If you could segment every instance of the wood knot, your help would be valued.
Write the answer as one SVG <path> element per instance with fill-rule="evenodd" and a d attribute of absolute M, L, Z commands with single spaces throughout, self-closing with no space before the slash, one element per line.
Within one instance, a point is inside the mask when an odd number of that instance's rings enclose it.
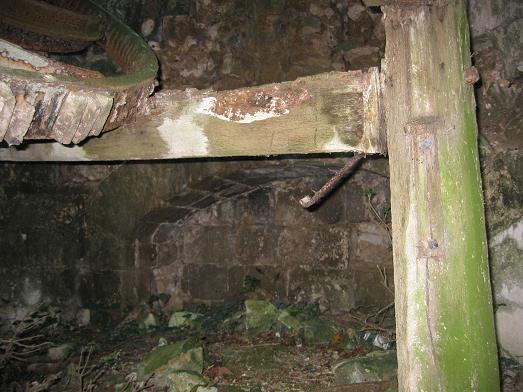
<path fill-rule="evenodd" d="M 478 70 L 473 66 L 469 67 L 464 70 L 464 80 L 466 85 L 470 87 L 472 87 L 476 82 L 480 80 L 480 78 Z"/>

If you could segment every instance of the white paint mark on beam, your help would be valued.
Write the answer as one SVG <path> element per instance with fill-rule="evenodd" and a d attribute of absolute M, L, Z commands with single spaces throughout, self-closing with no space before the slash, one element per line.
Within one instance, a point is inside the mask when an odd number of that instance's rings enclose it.
<path fill-rule="evenodd" d="M 272 99 L 268 110 L 262 110 L 252 113 L 244 113 L 239 110 L 233 113 L 233 108 L 229 108 L 225 113 L 225 115 L 221 114 L 217 114 L 214 110 L 217 101 L 215 97 L 206 97 L 202 99 L 201 104 L 197 107 L 196 112 L 197 113 L 208 115 L 226 121 L 246 124 L 278 117 L 289 113 L 289 109 L 286 109 L 282 112 L 278 112 L 276 109 L 282 100 L 276 97 Z M 233 120 L 233 118 L 238 118 L 238 120 Z"/>
<path fill-rule="evenodd" d="M 189 114 L 184 114 L 175 119 L 166 117 L 163 122 L 158 128 L 160 135 L 169 148 L 169 156 L 174 157 L 201 156 L 208 156 L 208 139 L 200 126 L 194 123 L 194 117 Z"/>

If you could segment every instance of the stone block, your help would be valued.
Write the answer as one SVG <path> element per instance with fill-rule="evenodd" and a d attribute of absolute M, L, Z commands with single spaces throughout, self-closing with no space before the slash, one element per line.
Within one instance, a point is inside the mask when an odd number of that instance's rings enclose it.
<path fill-rule="evenodd" d="M 184 263 L 184 243 L 183 234 L 179 227 L 177 232 L 178 236 L 176 237 L 173 236 L 172 240 L 163 242 L 157 245 L 157 266 L 169 265 L 175 263 Z"/>
<path fill-rule="evenodd" d="M 232 187 L 234 183 L 226 180 L 219 177 L 209 177 L 211 178 L 206 178 L 202 181 L 192 185 L 192 188 L 210 193 L 215 194 Z"/>
<path fill-rule="evenodd" d="M 354 307 L 355 301 L 355 296 L 353 278 L 351 271 L 341 271 L 335 270 L 329 271 L 318 269 L 295 268 L 289 271 L 288 298 L 290 302 L 317 302 L 323 310 L 329 309 L 334 312 L 339 311 L 347 311 Z"/>
<path fill-rule="evenodd" d="M 263 185 L 267 185 L 274 181 L 274 176 L 270 172 L 268 173 L 263 170 L 251 170 L 247 171 L 239 171 L 228 175 L 227 179 L 233 182 L 244 184 L 253 188 Z"/>
<path fill-rule="evenodd" d="M 345 198 L 345 204 L 346 218 L 348 222 L 352 223 L 356 223 L 363 222 L 369 220 L 369 215 L 368 217 L 364 192 L 363 188 L 356 183 L 352 182 L 346 189 Z"/>
<path fill-rule="evenodd" d="M 259 288 L 263 289 L 264 291 L 277 298 L 283 300 L 287 297 L 287 270 L 281 266 L 264 266 L 260 265 L 258 266 L 246 266 L 244 269 L 244 280 L 250 277 L 259 281 Z"/>
<path fill-rule="evenodd" d="M 181 225 L 178 223 L 162 223 L 157 225 L 151 240 L 151 242 L 158 244 L 168 242 L 174 241 L 182 236 Z"/>
<path fill-rule="evenodd" d="M 334 364 L 333 368 L 335 375 L 335 380 L 337 385 L 343 385 L 363 383 L 385 381 L 393 379 L 397 376 L 397 367 L 396 352 L 372 352 L 363 357 L 357 357 L 340 360 Z"/>
<path fill-rule="evenodd" d="M 222 300 L 227 294 L 227 267 L 211 264 L 189 264 L 185 266 L 183 273 L 184 275 L 184 279 L 187 283 L 188 290 L 192 300 Z"/>
<path fill-rule="evenodd" d="M 314 228 L 302 227 L 286 227 L 282 229 L 278 237 L 277 250 L 277 255 L 279 262 L 287 266 L 294 267 L 298 267 L 303 266 L 311 268 L 338 269 L 346 269 L 349 262 L 350 230 L 344 226 L 324 226 L 324 228 L 312 227 Z"/>
<path fill-rule="evenodd" d="M 121 305 L 121 298 L 120 289 L 121 285 L 120 274 L 115 271 L 91 271 L 79 277 L 78 282 L 79 286 L 78 291 L 82 305 L 88 308 L 110 308 Z M 135 280 L 126 283 L 131 285 Z"/>
<path fill-rule="evenodd" d="M 367 222 L 358 224 L 353 232 L 353 237 L 352 241 L 355 245 L 353 257 L 357 260 L 363 263 L 367 263 L 373 266 L 377 264 L 384 265 L 392 265 L 392 245 L 386 229 L 381 224 L 375 223 Z"/>
<path fill-rule="evenodd" d="M 393 301 L 393 294 L 383 286 L 381 276 L 377 268 L 373 271 L 354 271 L 354 286 L 353 288 L 356 306 L 365 306 L 370 307 L 374 306 L 378 307 L 382 307 Z M 394 291 L 393 282 L 393 273 L 387 271 L 387 279 L 391 290 Z"/>
<path fill-rule="evenodd" d="M 188 300 L 188 295 L 186 281 L 184 285 L 184 265 L 176 263 L 171 263 L 173 264 L 159 266 L 152 269 L 152 274 L 151 291 L 155 293 L 162 293 L 169 294 L 171 297 L 169 301 L 169 304 L 179 308 Z"/>
<path fill-rule="evenodd" d="M 235 263 L 244 265 L 257 264 L 274 264 L 275 260 L 275 248 L 276 240 L 273 232 L 268 226 L 250 225 L 236 227 L 236 248 L 234 253 Z"/>
<path fill-rule="evenodd" d="M 125 237 L 123 238 L 99 227 L 88 227 L 87 242 L 88 252 L 85 258 L 89 260 L 91 268 L 98 270 L 108 270 L 123 269 L 134 266 L 135 257 L 134 256 L 134 243 Z"/>
<path fill-rule="evenodd" d="M 508 308 L 502 307 L 495 313 L 497 334 L 499 341 L 499 343 L 503 348 L 509 354 L 514 358 L 518 358 L 518 360 L 523 366 L 523 341 L 521 337 L 521 331 L 518 326 L 521 326 L 523 322 L 523 308 L 516 306 L 509 306 Z"/>
<path fill-rule="evenodd" d="M 274 202 L 271 191 L 268 189 L 257 189 L 237 199 L 233 206 L 234 210 L 236 224 L 267 224 L 273 220 Z"/>
<path fill-rule="evenodd" d="M 168 200 L 169 204 L 180 207 L 188 207 L 207 196 L 208 196 L 208 192 L 201 191 L 201 190 L 190 189 Z"/>
<path fill-rule="evenodd" d="M 345 221 L 344 187 L 337 190 L 328 197 L 323 203 L 312 209 L 303 209 L 299 204 L 299 200 L 306 195 L 312 195 L 314 191 L 320 189 L 328 178 L 322 177 L 318 180 L 314 181 L 294 180 L 284 187 L 279 187 L 275 188 L 275 213 L 274 211 L 275 222 L 280 225 L 287 226 L 293 225 L 300 226 L 305 226 L 331 224 L 341 223 Z"/>
<path fill-rule="evenodd" d="M 78 272 L 74 267 L 65 269 L 55 269 L 46 267 L 45 264 L 39 267 L 40 271 L 43 291 L 48 298 L 56 298 L 60 302 L 64 301 L 66 303 L 76 302 L 76 281 L 78 277 Z"/>
<path fill-rule="evenodd" d="M 235 209 L 236 200 L 221 199 L 221 200 L 205 209 L 197 212 L 191 217 L 191 223 L 205 225 L 232 225 L 236 224 Z"/>
<path fill-rule="evenodd" d="M 175 207 L 162 207 L 154 210 L 150 212 L 142 218 L 142 222 L 159 223 L 172 223 L 177 222 L 184 218 L 192 212 L 188 208 Z"/>
<path fill-rule="evenodd" d="M 200 209 L 204 209 L 217 202 L 221 199 L 220 198 L 212 194 L 209 195 L 194 203 L 193 203 L 192 207 L 195 208 Z"/>
<path fill-rule="evenodd" d="M 152 273 L 150 268 L 132 268 L 129 269 L 118 271 L 118 273 L 120 284 L 118 291 L 119 302 L 121 306 L 134 305 L 141 302 L 146 302 L 153 292 L 152 292 L 151 287 Z M 109 279 L 105 284 L 110 284 L 113 282 Z"/>
<path fill-rule="evenodd" d="M 187 225 L 182 228 L 184 238 L 183 253 L 183 259 L 186 264 L 231 264 L 236 262 L 235 248 L 237 231 L 233 227 L 227 226 L 207 226 Z"/>
<path fill-rule="evenodd" d="M 218 195 L 223 198 L 232 198 L 252 190 L 252 188 L 246 185 L 237 183 L 233 183 L 235 184 L 228 188 L 222 189 L 218 194 Z"/>
<path fill-rule="evenodd" d="M 244 285 L 246 273 L 245 272 L 245 267 L 241 265 L 235 265 L 228 268 L 227 275 L 227 281 L 228 285 L 227 290 L 227 298 L 233 298 L 241 294 L 244 289 L 245 285 Z"/>
<path fill-rule="evenodd" d="M 135 248 L 135 255 L 134 266 L 138 268 L 149 268 L 157 264 L 158 248 L 160 247 L 156 244 L 136 240 L 134 244 Z"/>
<path fill-rule="evenodd" d="M 154 222 L 139 221 L 133 233 L 133 237 L 141 241 L 148 242 L 155 242 L 153 238 L 160 224 Z"/>

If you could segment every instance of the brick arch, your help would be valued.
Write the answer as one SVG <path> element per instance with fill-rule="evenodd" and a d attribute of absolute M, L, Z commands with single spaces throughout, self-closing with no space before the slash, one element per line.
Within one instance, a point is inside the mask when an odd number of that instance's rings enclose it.
<path fill-rule="evenodd" d="M 235 171 L 206 177 L 187 186 L 183 192 L 172 196 L 161 206 L 150 211 L 140 220 L 135 241 L 135 266 L 144 272 L 139 280 L 142 286 L 141 297 L 146 299 L 151 293 L 170 293 L 173 305 L 182 306 L 188 302 L 215 303 L 238 295 L 247 276 L 258 279 L 265 290 L 283 300 L 322 300 L 328 306 L 346 310 L 354 305 L 359 280 L 374 279 L 377 271 L 375 264 L 367 266 L 368 270 L 362 274 L 353 268 L 359 263 L 358 237 L 365 243 L 361 256 L 374 258 L 378 264 L 384 262 L 375 250 L 383 250 L 385 260 L 390 252 L 387 246 L 379 247 L 380 236 L 367 232 L 374 230 L 364 213 L 361 183 L 348 185 L 314 213 L 306 212 L 296 203 L 300 197 L 318 187 L 330 176 L 339 162 L 333 161 L 333 165 L 296 163 L 291 168 L 287 165 L 274 165 Z M 372 298 L 376 293 L 358 293 Z M 381 179 L 385 188 L 388 183 Z M 349 197 L 353 204 L 348 206 Z"/>

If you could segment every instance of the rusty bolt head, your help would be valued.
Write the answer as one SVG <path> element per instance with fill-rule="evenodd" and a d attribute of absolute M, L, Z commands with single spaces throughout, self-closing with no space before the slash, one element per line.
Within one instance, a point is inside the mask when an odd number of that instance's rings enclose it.
<path fill-rule="evenodd" d="M 464 71 L 464 78 L 466 85 L 470 87 L 474 85 L 480 78 L 479 73 L 475 67 L 473 66 L 466 68 Z"/>

